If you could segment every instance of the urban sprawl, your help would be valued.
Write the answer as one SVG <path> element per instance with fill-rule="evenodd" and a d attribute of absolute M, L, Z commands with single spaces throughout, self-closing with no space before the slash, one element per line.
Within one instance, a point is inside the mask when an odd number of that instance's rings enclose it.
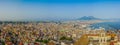
<path fill-rule="evenodd" d="M 37 23 L 33 22 L 25 23 L 14 23 L 16 24 L 10 23 L 1 23 L 0 26 L 0 45 L 120 45 L 120 30 L 105 30 L 105 29 L 101 27 L 97 29 L 92 29 L 88 26 L 95 23 L 101 22 L 103 21 L 65 21 L 67 22 L 56 23 L 52 22 L 48 22 L 44 23 L 43 22 Z"/>

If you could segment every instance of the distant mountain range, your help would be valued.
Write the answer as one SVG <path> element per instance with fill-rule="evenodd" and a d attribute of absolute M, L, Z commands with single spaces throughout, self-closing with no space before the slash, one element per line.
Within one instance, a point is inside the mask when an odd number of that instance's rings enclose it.
<path fill-rule="evenodd" d="M 84 16 L 80 18 L 77 19 L 80 20 L 101 20 L 101 19 L 91 16 Z"/>

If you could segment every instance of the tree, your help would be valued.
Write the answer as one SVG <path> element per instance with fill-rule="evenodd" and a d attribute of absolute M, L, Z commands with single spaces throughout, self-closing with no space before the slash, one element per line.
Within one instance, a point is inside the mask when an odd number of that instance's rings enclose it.
<path fill-rule="evenodd" d="M 88 45 L 89 44 L 89 40 L 87 36 L 86 35 L 82 35 L 84 36 L 80 36 L 82 37 L 76 41 L 73 45 Z"/>

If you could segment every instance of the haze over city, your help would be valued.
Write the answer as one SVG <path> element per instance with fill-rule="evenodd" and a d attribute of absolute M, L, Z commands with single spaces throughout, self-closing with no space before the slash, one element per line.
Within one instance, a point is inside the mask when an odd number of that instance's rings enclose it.
<path fill-rule="evenodd" d="M 83 16 L 93 16 L 98 18 L 107 19 L 116 18 L 120 18 L 120 1 L 116 0 L 16 0 L 18 1 L 12 0 L 6 0 L 4 1 L 0 1 L 0 20 L 4 20 L 2 21 L 7 20 L 9 21 L 13 20 L 11 21 L 18 20 L 16 21 L 23 20 L 44 20 L 49 19 L 47 20 L 52 19 L 75 19 L 79 18 Z"/>
<path fill-rule="evenodd" d="M 0 45 L 120 45 L 120 1 L 118 0 L 0 0 Z"/>

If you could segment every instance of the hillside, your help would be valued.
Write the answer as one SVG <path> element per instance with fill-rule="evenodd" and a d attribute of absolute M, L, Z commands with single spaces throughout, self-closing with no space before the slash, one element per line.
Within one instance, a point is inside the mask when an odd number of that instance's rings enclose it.
<path fill-rule="evenodd" d="M 80 20 L 99 20 L 101 19 L 91 16 L 84 16 L 80 18 L 77 19 Z"/>

